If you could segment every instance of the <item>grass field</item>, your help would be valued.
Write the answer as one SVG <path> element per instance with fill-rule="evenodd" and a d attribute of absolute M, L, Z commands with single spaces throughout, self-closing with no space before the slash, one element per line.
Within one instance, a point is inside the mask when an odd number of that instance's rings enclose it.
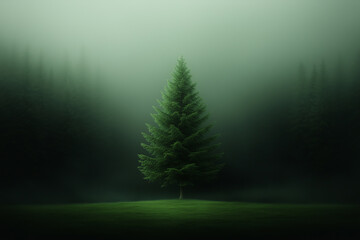
<path fill-rule="evenodd" d="M 52 205 L 23 205 L 1 206 L 2 213 L 0 218 L 8 233 L 8 239 L 35 239 L 42 237 L 56 236 L 63 239 L 70 236 L 104 239 L 108 238 L 123 239 L 156 239 L 160 238 L 173 239 L 246 239 L 267 238 L 274 235 L 278 238 L 299 239 L 357 239 L 360 235 L 360 207 L 352 205 L 327 205 L 271 204 L 190 200 L 159 200 L 157 201 L 121 202 L 109 203 Z"/>

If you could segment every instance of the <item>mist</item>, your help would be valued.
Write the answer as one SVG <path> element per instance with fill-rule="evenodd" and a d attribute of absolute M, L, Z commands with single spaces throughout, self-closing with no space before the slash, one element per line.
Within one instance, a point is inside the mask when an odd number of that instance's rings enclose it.
<path fill-rule="evenodd" d="M 195 186 L 185 191 L 187 198 L 271 202 L 360 202 L 359 156 L 358 95 L 360 60 L 360 1 L 309 0 L 297 1 L 279 0 L 179 1 L 51 0 L 14 1 L 4 0 L 0 2 L 0 63 L 2 130 L 2 201 L 13 203 L 23 202 L 42 203 L 125 201 L 172 198 L 177 196 L 177 187 L 161 188 L 159 183 L 147 183 L 138 169 L 138 154 L 144 152 L 139 143 L 144 142 L 141 132 L 147 131 L 145 123 L 154 123 L 150 115 L 168 81 L 179 57 L 184 57 L 210 114 L 209 122 L 215 123 L 211 133 L 219 133 L 225 166 L 215 182 L 205 186 Z M 307 128 L 290 119 L 300 119 L 302 108 L 306 112 L 318 111 L 312 104 L 320 93 L 313 90 L 298 90 L 302 80 L 306 86 L 321 88 L 321 79 L 326 79 L 327 85 L 324 103 L 327 107 L 321 121 L 327 122 L 317 144 L 302 148 L 305 137 L 297 132 L 307 132 L 312 140 L 317 124 Z M 25 79 L 35 79 L 33 85 L 14 84 Z M 301 94 L 310 105 L 296 105 Z M 22 99 L 27 94 L 34 97 L 28 103 Z M 28 110 L 40 105 L 40 110 Z M 293 133 L 294 126 L 302 126 L 297 130 Z M 38 98 L 37 92 L 45 92 Z"/>

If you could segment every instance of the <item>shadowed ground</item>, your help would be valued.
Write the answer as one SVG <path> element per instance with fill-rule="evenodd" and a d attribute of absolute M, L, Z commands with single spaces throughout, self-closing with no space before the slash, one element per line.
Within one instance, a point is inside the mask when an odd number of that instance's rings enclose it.
<path fill-rule="evenodd" d="M 56 205 L 14 205 L 1 207 L 2 214 L 0 218 L 8 233 L 8 239 L 30 239 L 49 236 L 63 238 L 71 236 L 102 239 L 111 238 L 119 239 L 125 237 L 126 239 L 137 238 L 195 239 L 201 237 L 224 239 L 246 239 L 267 238 L 274 235 L 278 238 L 320 239 L 355 239 L 360 236 L 360 207 L 353 205 L 333 205 L 269 204 L 238 202 L 205 201 L 197 200 L 160 200 L 156 201 L 122 202 L 108 203 Z"/>

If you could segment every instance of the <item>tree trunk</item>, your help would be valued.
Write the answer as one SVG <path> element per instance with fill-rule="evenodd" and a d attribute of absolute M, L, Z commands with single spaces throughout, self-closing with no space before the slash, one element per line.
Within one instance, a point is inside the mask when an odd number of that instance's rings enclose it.
<path fill-rule="evenodd" d="M 184 187 L 180 186 L 180 194 L 179 199 L 182 200 L 183 198 L 183 188 Z"/>

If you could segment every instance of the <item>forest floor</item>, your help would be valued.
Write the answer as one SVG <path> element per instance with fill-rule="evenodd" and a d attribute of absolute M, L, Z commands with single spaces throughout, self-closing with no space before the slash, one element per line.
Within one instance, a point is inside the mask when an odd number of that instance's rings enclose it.
<path fill-rule="evenodd" d="M 174 239 L 253 239 L 274 237 L 284 239 L 360 239 L 360 207 L 355 205 L 305 204 L 273 204 L 192 200 L 158 200 L 156 201 L 148 201 L 78 204 L 52 205 L 13 205 L 1 206 L 0 220 L 6 232 L 2 231 L 1 239 L 38 239 L 42 237 L 50 239 L 73 237 L 91 239 Z"/>

